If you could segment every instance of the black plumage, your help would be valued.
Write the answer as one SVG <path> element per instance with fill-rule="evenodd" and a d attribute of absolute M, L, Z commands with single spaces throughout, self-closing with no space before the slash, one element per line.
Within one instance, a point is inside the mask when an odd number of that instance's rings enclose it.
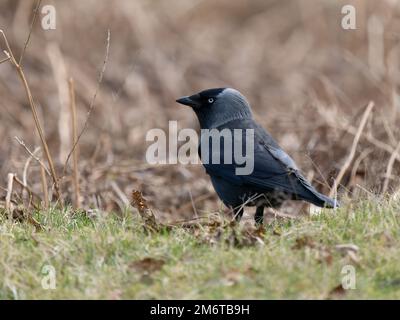
<path fill-rule="evenodd" d="M 252 156 L 254 168 L 250 174 L 244 175 L 238 175 L 236 169 L 241 166 L 232 155 L 233 163 L 225 163 L 225 143 L 222 138 L 220 149 L 214 151 L 213 144 L 209 142 L 208 159 L 205 158 L 201 148 L 205 141 L 201 141 L 199 152 L 204 166 L 218 195 L 225 205 L 233 209 L 237 219 L 241 218 L 244 206 L 257 206 L 255 221 L 262 224 L 264 207 L 276 208 L 281 206 L 282 202 L 287 199 L 307 201 L 321 207 L 333 208 L 338 205 L 334 200 L 318 192 L 303 176 L 290 156 L 285 153 L 267 131 L 254 121 L 250 106 L 246 99 L 236 90 L 228 88 L 219 88 L 206 90 L 191 96 L 178 99 L 179 103 L 191 106 L 199 119 L 201 129 L 215 129 L 219 132 L 227 131 L 232 132 L 240 130 L 242 135 L 241 140 L 244 145 L 246 141 L 246 130 L 250 129 L 254 134 L 251 141 L 254 149 Z M 213 155 L 220 159 L 217 163 L 210 160 Z M 241 152 L 246 150 L 245 146 L 241 146 Z"/>

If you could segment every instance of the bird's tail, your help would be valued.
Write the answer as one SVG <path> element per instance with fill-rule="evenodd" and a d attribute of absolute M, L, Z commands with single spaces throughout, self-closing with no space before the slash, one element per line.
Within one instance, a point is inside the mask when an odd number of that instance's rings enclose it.
<path fill-rule="evenodd" d="M 333 199 L 320 193 L 315 191 L 314 193 L 315 197 L 311 202 L 316 205 L 320 207 L 331 208 L 338 208 L 340 205 L 337 199 Z"/>
<path fill-rule="evenodd" d="M 302 197 L 303 199 L 312 203 L 320 207 L 331 208 L 338 208 L 340 205 L 337 199 L 333 199 L 318 192 L 302 175 L 298 174 L 299 181 L 302 183 L 303 187 L 304 187 L 308 190 L 308 194 L 307 195 L 303 194 Z"/>

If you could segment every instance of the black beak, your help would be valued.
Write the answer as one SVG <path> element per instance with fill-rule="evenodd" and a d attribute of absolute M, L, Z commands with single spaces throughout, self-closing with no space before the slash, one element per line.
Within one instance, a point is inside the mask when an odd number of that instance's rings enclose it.
<path fill-rule="evenodd" d="M 185 96 L 178 99 L 175 101 L 181 104 L 189 106 L 193 108 L 200 107 L 201 105 L 200 100 L 200 96 L 197 94 L 190 96 Z"/>

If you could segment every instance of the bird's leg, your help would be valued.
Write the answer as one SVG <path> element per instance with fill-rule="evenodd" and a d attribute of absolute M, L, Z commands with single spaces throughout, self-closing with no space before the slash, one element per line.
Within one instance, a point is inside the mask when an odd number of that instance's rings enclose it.
<path fill-rule="evenodd" d="M 261 225 L 263 224 L 264 216 L 264 206 L 260 205 L 262 206 L 258 206 L 256 210 L 255 217 L 255 221 L 256 225 Z"/>
<path fill-rule="evenodd" d="M 239 222 L 241 219 L 242 218 L 244 209 L 243 206 L 238 206 L 240 207 L 233 208 L 235 220 Z"/>

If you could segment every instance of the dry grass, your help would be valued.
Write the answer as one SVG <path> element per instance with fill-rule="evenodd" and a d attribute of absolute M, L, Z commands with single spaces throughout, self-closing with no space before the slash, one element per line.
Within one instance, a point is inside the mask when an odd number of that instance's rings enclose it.
<path fill-rule="evenodd" d="M 0 214 L 0 299 L 222 299 L 400 299 L 398 266 L 400 262 L 399 204 L 364 200 L 354 205 L 344 206 L 334 214 L 329 210 L 323 211 L 320 215 L 298 219 L 277 219 L 265 228 L 256 229 L 248 224 L 232 225 L 217 216 L 209 218 L 208 223 L 194 223 L 187 225 L 165 227 L 151 231 L 136 216 L 126 213 L 119 217 L 110 213 L 90 218 L 81 212 L 71 213 L 70 209 L 34 212 L 34 217 L 43 227 L 43 232 L 37 232 L 32 225 L 25 222 L 13 223 Z M 344 280 L 344 266 L 354 266 L 355 275 L 354 287 L 345 291 L 341 285 Z M 48 265 L 55 269 L 55 290 L 45 290 L 42 286 Z"/>
<path fill-rule="evenodd" d="M 337 196 L 355 199 L 365 194 L 391 194 L 399 189 L 399 120 L 400 50 L 398 28 L 400 21 L 400 9 L 397 1 L 318 1 L 304 0 L 282 1 L 217 1 L 138 1 L 120 0 L 111 6 L 108 1 L 45 1 L 41 4 L 54 4 L 57 11 L 57 30 L 45 31 L 40 27 L 41 14 L 33 25 L 33 10 L 38 2 L 8 0 L 0 3 L 0 28 L 6 33 L 14 56 L 23 56 L 23 71 L 16 68 L 22 79 L 27 78 L 23 87 L 8 56 L 0 57 L 0 178 L 0 198 L 5 199 L 9 190 L 6 203 L 21 204 L 24 192 L 30 191 L 33 195 L 28 207 L 49 207 L 49 198 L 89 210 L 124 212 L 131 190 L 141 190 L 159 218 L 170 221 L 220 209 L 209 181 L 201 166 L 150 166 L 144 161 L 146 130 L 157 127 L 166 129 L 170 120 L 179 120 L 180 127 L 198 127 L 194 115 L 174 103 L 176 97 L 210 87 L 230 86 L 239 89 L 249 98 L 257 118 L 295 159 L 306 174 L 321 191 L 328 192 L 334 187 L 335 177 L 340 183 Z M 340 28 L 341 6 L 350 3 L 357 8 L 357 30 L 346 31 Z M 24 176 L 23 185 L 16 183 L 11 191 L 7 186 L 8 173 L 16 173 L 17 178 Z M 366 119 L 361 119 L 364 106 L 371 100 L 376 106 Z M 40 145 L 44 153 L 37 155 L 27 154 L 26 150 L 33 150 Z M 79 159 L 72 151 L 79 140 Z M 25 149 L 13 138 L 18 136 L 25 144 Z M 69 79 L 73 79 L 74 90 L 67 86 Z M 105 41 L 109 29 L 113 41 Z M 64 170 L 64 164 L 69 156 L 73 157 Z M 34 132 L 43 130 L 41 140 Z M 1 49 L 10 51 L 2 40 Z M 52 184 L 48 180 L 47 170 L 52 175 Z M 31 110 L 33 105 L 36 113 L 33 120 Z"/>

